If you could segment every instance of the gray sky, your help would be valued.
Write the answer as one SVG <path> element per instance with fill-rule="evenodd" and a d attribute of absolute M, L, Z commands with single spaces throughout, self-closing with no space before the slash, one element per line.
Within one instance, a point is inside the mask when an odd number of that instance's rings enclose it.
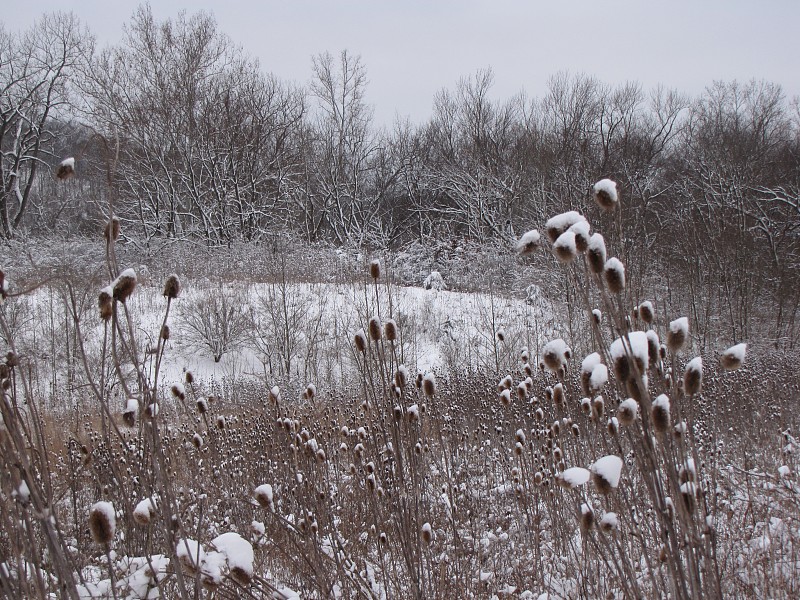
<path fill-rule="evenodd" d="M 586 73 L 612 84 L 635 79 L 648 88 L 660 83 L 695 95 L 714 80 L 765 79 L 782 85 L 788 98 L 800 94 L 800 34 L 800 3 L 796 0 L 528 0 L 393 0 L 243 0 L 182 2 L 175 0 L 159 0 L 152 3 L 156 18 L 174 17 L 180 10 L 213 12 L 221 31 L 261 61 L 262 67 L 283 79 L 305 84 L 311 76 L 311 56 L 327 50 L 335 54 L 344 49 L 361 56 L 369 74 L 368 102 L 374 105 L 377 123 L 390 124 L 396 114 L 421 122 L 430 116 L 434 93 L 444 87 L 453 88 L 458 79 L 490 66 L 495 74 L 494 96 L 505 99 L 524 89 L 530 96 L 542 96 L 549 76 L 561 70 Z M 97 37 L 101 46 L 120 40 L 123 26 L 140 2 L 135 0 L 41 0 L 15 3 L 13 20 L 5 21 L 7 29 L 27 28 L 43 11 L 73 11 Z"/>

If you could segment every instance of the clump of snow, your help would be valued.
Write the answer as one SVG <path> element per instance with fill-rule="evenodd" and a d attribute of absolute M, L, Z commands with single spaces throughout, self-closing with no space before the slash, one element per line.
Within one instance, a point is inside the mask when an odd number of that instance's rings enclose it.
<path fill-rule="evenodd" d="M 516 245 L 516 251 L 520 254 L 525 255 L 533 253 L 540 245 L 540 235 L 538 231 L 534 229 L 527 232 L 521 236 Z"/>
<path fill-rule="evenodd" d="M 721 361 L 722 366 L 727 370 L 735 370 L 741 367 L 745 358 L 747 347 L 747 343 L 740 343 L 729 348 L 722 354 Z"/>
<path fill-rule="evenodd" d="M 563 471 L 556 476 L 559 485 L 566 488 L 573 489 L 583 485 L 589 481 L 591 474 L 589 470 L 581 467 L 572 467 Z"/>
<path fill-rule="evenodd" d="M 595 367 L 601 363 L 602 359 L 599 353 L 595 352 L 586 356 L 582 362 L 581 367 L 581 372 L 590 375 Z"/>

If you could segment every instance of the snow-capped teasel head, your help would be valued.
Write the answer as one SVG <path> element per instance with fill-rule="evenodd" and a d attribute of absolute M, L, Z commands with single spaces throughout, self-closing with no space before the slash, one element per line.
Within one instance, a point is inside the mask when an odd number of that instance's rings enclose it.
<path fill-rule="evenodd" d="M 657 334 L 654 330 L 651 329 L 645 332 L 648 346 L 648 356 L 650 365 L 655 365 L 661 357 L 661 345 L 660 340 Z"/>
<path fill-rule="evenodd" d="M 433 530 L 431 524 L 426 522 L 422 525 L 420 534 L 422 541 L 426 544 L 431 544 L 434 538 Z"/>
<path fill-rule="evenodd" d="M 123 271 L 111 285 L 113 292 L 113 296 L 114 300 L 124 303 L 132 294 L 137 284 L 137 277 L 135 272 L 131 267 Z"/>
<path fill-rule="evenodd" d="M 93 539 L 96 543 L 104 545 L 109 544 L 112 540 L 115 534 L 116 528 L 116 514 L 113 505 L 109 502 L 103 500 L 92 505 L 89 510 L 89 518 L 88 523 L 90 532 Z"/>
<path fill-rule="evenodd" d="M 689 323 L 687 317 L 681 317 L 670 322 L 667 334 L 667 345 L 671 353 L 674 353 L 682 349 L 688 339 L 689 333 Z"/>
<path fill-rule="evenodd" d="M 561 234 L 580 221 L 586 221 L 585 217 L 576 211 L 569 211 L 555 216 L 548 220 L 545 227 L 548 237 L 551 242 L 555 242 Z"/>
<path fill-rule="evenodd" d="M 629 332 L 626 337 L 617 338 L 611 345 L 609 349 L 609 353 L 615 365 L 613 365 L 616 377 L 622 382 L 631 381 L 635 374 L 631 361 L 632 358 L 639 375 L 646 376 L 646 370 L 649 363 L 649 357 L 648 342 L 646 333 L 641 331 Z M 629 344 L 630 350 L 630 358 L 626 348 Z"/>
<path fill-rule="evenodd" d="M 617 206 L 619 201 L 616 182 L 610 179 L 605 178 L 595 183 L 593 189 L 594 198 L 597 204 L 606 211 L 611 211 Z"/>
<path fill-rule="evenodd" d="M 617 514 L 614 512 L 606 512 L 600 520 L 599 527 L 602 532 L 606 534 L 610 534 L 618 530 L 619 526 Z"/>
<path fill-rule="evenodd" d="M 571 467 L 557 474 L 556 479 L 557 483 L 562 487 L 568 489 L 574 489 L 583 485 L 589 481 L 591 474 L 589 470 L 581 467 Z"/>
<path fill-rule="evenodd" d="M 60 180 L 65 180 L 70 178 L 75 175 L 75 157 L 68 157 L 60 162 L 56 172 L 56 177 Z"/>
<path fill-rule="evenodd" d="M 654 429 L 659 433 L 664 433 L 669 429 L 671 421 L 670 408 L 670 398 L 664 394 L 660 394 L 653 402 L 651 406 L 651 419 Z"/>
<path fill-rule="evenodd" d="M 584 253 L 588 248 L 590 237 L 590 225 L 588 221 L 584 220 L 576 223 L 570 227 L 568 231 L 571 231 L 575 236 L 575 240 L 576 248 L 579 253 Z"/>
<path fill-rule="evenodd" d="M 572 352 L 563 339 L 558 338 L 547 343 L 542 349 L 542 360 L 545 366 L 554 373 L 558 373 L 572 357 Z"/>
<path fill-rule="evenodd" d="M 684 383 L 684 393 L 691 396 L 700 392 L 702 384 L 703 369 L 701 357 L 695 357 L 685 367 L 683 383 Z"/>
<path fill-rule="evenodd" d="M 615 455 L 608 455 L 597 460 L 590 468 L 592 475 L 592 479 L 598 491 L 602 494 L 607 494 L 618 487 L 620 479 L 623 462 L 621 458 Z"/>
<path fill-rule="evenodd" d="M 237 533 L 233 532 L 227 532 L 216 537 L 210 542 L 214 547 L 225 556 L 231 576 L 235 581 L 242 585 L 248 585 L 253 577 L 253 569 L 254 555 L 252 545 Z"/>
<path fill-rule="evenodd" d="M 590 381 L 593 369 L 602 362 L 600 354 L 595 352 L 586 356 L 582 362 L 581 367 L 581 385 L 583 393 L 588 396 L 592 393 L 590 385 Z"/>
<path fill-rule="evenodd" d="M 633 398 L 628 398 L 620 403 L 617 412 L 618 422 L 624 426 L 629 426 L 633 424 L 637 418 L 639 409 L 638 404 Z"/>
<path fill-rule="evenodd" d="M 604 268 L 605 279 L 610 291 L 615 294 L 619 294 L 624 289 L 626 284 L 625 275 L 625 269 L 623 264 L 617 257 L 612 257 L 606 261 Z"/>
<path fill-rule="evenodd" d="M 576 237 L 573 231 L 568 230 L 561 234 L 553 244 L 553 252 L 559 261 L 564 264 L 571 262 L 577 256 Z"/>
<path fill-rule="evenodd" d="M 648 301 L 644 301 L 638 305 L 638 312 L 639 318 L 648 324 L 652 323 L 654 316 L 654 310 L 652 302 Z"/>
<path fill-rule="evenodd" d="M 171 300 L 177 299 L 180 293 L 181 289 L 180 281 L 177 275 L 173 273 L 167 277 L 164 288 L 163 296 Z"/>
<path fill-rule="evenodd" d="M 607 258 L 607 252 L 604 237 L 599 233 L 595 233 L 590 236 L 586 253 L 586 257 L 591 271 L 597 274 L 603 273 Z"/>
<path fill-rule="evenodd" d="M 425 395 L 430 397 L 436 395 L 437 389 L 437 384 L 435 376 L 433 373 L 429 372 L 424 377 L 422 381 L 422 388 Z"/>
<path fill-rule="evenodd" d="M 747 347 L 747 343 L 740 343 L 729 348 L 723 352 L 720 360 L 722 365 L 725 370 L 730 371 L 739 369 L 742 365 L 745 358 Z"/>
<path fill-rule="evenodd" d="M 379 279 L 381 274 L 381 267 L 380 260 L 374 258 L 370 263 L 369 268 L 370 276 L 375 280 Z"/>
<path fill-rule="evenodd" d="M 592 529 L 595 523 L 595 515 L 594 511 L 590 505 L 586 503 L 582 503 L 580 511 L 580 528 L 583 533 L 585 533 Z"/>
<path fill-rule="evenodd" d="M 136 505 L 133 512 L 133 518 L 136 523 L 145 526 L 149 524 L 155 515 L 157 506 L 155 500 L 152 498 L 145 498 Z"/>
<path fill-rule="evenodd" d="M 593 309 L 592 312 L 592 318 L 593 318 L 596 325 L 600 325 L 602 321 L 602 312 L 598 309 Z"/>
<path fill-rule="evenodd" d="M 535 252 L 539 247 L 541 242 L 538 230 L 533 229 L 523 234 L 516 243 L 516 250 L 519 255 L 529 255 Z"/>

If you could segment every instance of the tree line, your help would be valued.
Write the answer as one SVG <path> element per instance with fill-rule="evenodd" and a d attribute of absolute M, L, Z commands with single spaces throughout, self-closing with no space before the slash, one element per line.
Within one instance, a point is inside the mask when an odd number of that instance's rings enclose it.
<path fill-rule="evenodd" d="M 200 13 L 159 22 L 145 5 L 130 18 L 120 43 L 98 50 L 91 35 L 71 14 L 46 14 L 27 32 L 0 31 L 0 135 L 2 143 L 1 234 L 9 240 L 20 233 L 93 232 L 114 210 L 129 241 L 144 246 L 161 239 L 192 239 L 216 246 L 291 231 L 306 240 L 371 247 L 399 247 L 412 241 L 459 240 L 503 244 L 556 213 L 576 208 L 617 233 L 616 243 L 629 269 L 656 279 L 668 291 L 676 278 L 687 290 L 686 301 L 699 318 L 705 310 L 733 336 L 743 340 L 755 323 L 768 323 L 774 340 L 794 339 L 800 292 L 800 104 L 785 97 L 780 85 L 762 81 L 712 83 L 697 98 L 660 87 L 647 91 L 634 82 L 610 86 L 588 75 L 554 74 L 542 96 L 493 99 L 491 70 L 478 71 L 435 95 L 431 119 L 421 124 L 399 119 L 392 127 L 377 127 L 367 100 L 367 69 L 361 59 L 346 51 L 312 57 L 313 79 L 305 86 L 288 84 L 271 75 L 220 31 L 212 16 Z M 624 208 L 613 217 L 604 216 L 589 201 L 591 184 L 605 176 L 617 181 Z M 79 177 L 58 186 L 52 173 L 65 156 L 74 156 Z"/>

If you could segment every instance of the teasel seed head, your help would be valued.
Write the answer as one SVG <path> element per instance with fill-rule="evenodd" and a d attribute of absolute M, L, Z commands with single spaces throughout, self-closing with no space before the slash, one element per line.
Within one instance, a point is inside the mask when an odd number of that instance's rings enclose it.
<path fill-rule="evenodd" d="M 684 386 L 684 393 L 691 396 L 701 392 L 703 371 L 701 357 L 696 357 L 687 364 L 685 369 L 683 382 Z"/>
<path fill-rule="evenodd" d="M 721 363 L 724 369 L 728 371 L 736 370 L 740 368 L 744 361 L 746 352 L 747 344 L 741 343 L 728 348 L 722 355 L 721 358 Z"/>
<path fill-rule="evenodd" d="M 423 391 L 425 395 L 430 397 L 435 395 L 437 390 L 436 379 L 433 373 L 427 373 L 423 379 Z"/>
<path fill-rule="evenodd" d="M 91 535 L 95 543 L 106 545 L 110 543 L 114 537 L 116 526 L 116 517 L 113 505 L 109 502 L 100 501 L 94 504 L 90 507 L 88 524 Z"/>
<path fill-rule="evenodd" d="M 604 269 L 604 273 L 606 282 L 610 291 L 615 294 L 619 294 L 625 287 L 625 271 L 624 266 L 621 261 L 614 256 L 606 261 Z"/>
<path fill-rule="evenodd" d="M 379 259 L 373 259 L 370 263 L 369 268 L 370 276 L 376 280 L 380 278 L 381 272 L 381 267 Z"/>
<path fill-rule="evenodd" d="M 594 512 L 588 504 L 584 503 L 581 506 L 580 525 L 580 529 L 584 534 L 591 530 L 595 523 L 595 516 Z"/>
<path fill-rule="evenodd" d="M 163 296 L 171 300 L 178 298 L 181 290 L 180 280 L 176 274 L 170 274 L 166 280 L 163 292 Z"/>
<path fill-rule="evenodd" d="M 171 332 L 170 328 L 168 324 L 163 324 L 160 331 L 160 337 L 165 341 L 169 341 Z"/>
<path fill-rule="evenodd" d="M 675 353 L 682 349 L 687 340 L 689 326 L 687 317 L 682 317 L 670 322 L 667 334 L 667 345 L 671 353 Z"/>
<path fill-rule="evenodd" d="M 359 329 L 356 333 L 354 337 L 354 344 L 358 352 L 365 353 L 367 346 L 367 338 L 366 334 L 363 329 Z"/>
<path fill-rule="evenodd" d="M 107 321 L 111 319 L 113 312 L 113 289 L 109 286 L 101 290 L 98 297 L 98 305 L 100 318 L 104 321 Z"/>
<path fill-rule="evenodd" d="M 377 341 L 381 339 L 381 328 L 379 320 L 375 317 L 372 317 L 369 321 L 368 327 L 370 339 L 374 341 Z"/>
<path fill-rule="evenodd" d="M 670 399 L 664 394 L 660 394 L 653 402 L 651 408 L 651 421 L 656 432 L 662 434 L 668 430 L 671 422 L 670 407 Z"/>
<path fill-rule="evenodd" d="M 396 341 L 398 336 L 397 327 L 396 322 L 392 319 L 388 319 L 384 324 L 384 333 L 388 341 Z"/>
<path fill-rule="evenodd" d="M 624 426 L 629 426 L 634 423 L 638 415 L 638 403 L 633 398 L 629 398 L 620 403 L 617 413 L 618 422 Z"/>
<path fill-rule="evenodd" d="M 603 179 L 594 184 L 593 189 L 594 198 L 597 204 L 605 211 L 613 211 L 618 204 L 619 201 L 616 182 L 610 179 Z"/>
<path fill-rule="evenodd" d="M 114 215 L 106 225 L 104 231 L 104 238 L 108 241 L 115 241 L 119 238 L 120 232 L 120 219 Z"/>
<path fill-rule="evenodd" d="M 421 532 L 421 538 L 424 543 L 428 545 L 432 543 L 433 539 L 433 531 L 430 523 L 427 522 L 422 525 Z"/>
<path fill-rule="evenodd" d="M 649 301 L 644 301 L 638 306 L 638 310 L 639 316 L 646 324 L 652 324 L 654 317 L 654 311 L 652 303 Z"/>
<path fill-rule="evenodd" d="M 75 157 L 69 157 L 60 162 L 56 172 L 56 177 L 60 180 L 67 180 L 75 175 Z"/>
<path fill-rule="evenodd" d="M 536 230 L 530 230 L 521 236 L 516 245 L 517 252 L 521 255 L 529 255 L 535 252 L 540 245 L 540 233 Z"/>
<path fill-rule="evenodd" d="M 589 239 L 589 243 L 586 253 L 586 257 L 591 271 L 597 274 L 603 273 L 605 267 L 607 254 L 605 243 L 603 236 L 598 233 L 594 233 Z"/>
<path fill-rule="evenodd" d="M 135 271 L 132 269 L 127 269 L 122 272 L 112 284 L 113 294 L 113 298 L 118 301 L 124 303 L 131 295 L 135 289 L 137 284 L 137 277 Z"/>

